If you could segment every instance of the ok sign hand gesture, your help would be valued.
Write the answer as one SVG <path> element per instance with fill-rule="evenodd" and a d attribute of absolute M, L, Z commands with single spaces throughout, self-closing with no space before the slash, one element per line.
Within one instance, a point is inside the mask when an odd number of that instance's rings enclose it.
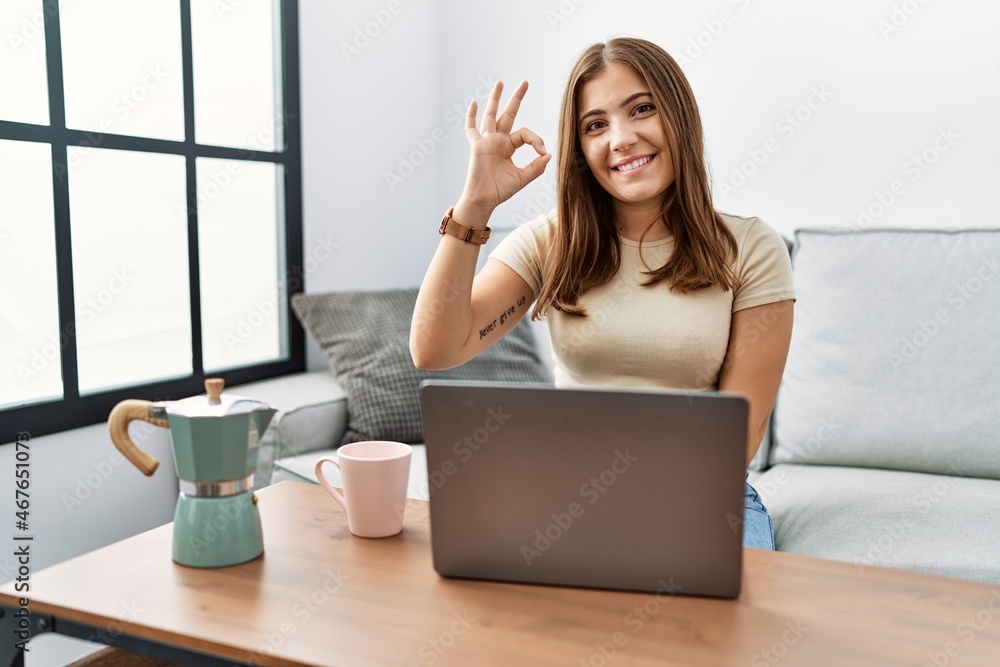
<path fill-rule="evenodd" d="M 472 208 L 488 217 L 494 208 L 511 197 L 542 174 L 551 157 L 547 152 L 540 137 L 526 128 L 511 132 L 519 106 L 528 87 L 528 82 L 524 81 L 517 87 L 502 114 L 497 115 L 503 84 L 499 80 L 495 85 L 487 102 L 481 126 L 477 129 L 476 124 L 478 103 L 475 99 L 470 104 L 466 119 L 466 133 L 471 149 L 467 179 L 461 200 L 465 207 Z M 530 144 L 539 156 L 523 168 L 517 167 L 512 160 L 513 153 L 524 144 Z"/>

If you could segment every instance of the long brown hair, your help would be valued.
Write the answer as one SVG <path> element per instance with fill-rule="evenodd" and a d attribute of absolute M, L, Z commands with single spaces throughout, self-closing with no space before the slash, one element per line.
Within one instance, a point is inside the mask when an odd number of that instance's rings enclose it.
<path fill-rule="evenodd" d="M 649 277 L 644 286 L 667 282 L 670 290 L 686 294 L 712 285 L 734 291 L 738 281 L 728 260 L 737 256 L 737 243 L 728 226 L 713 207 L 705 163 L 702 125 L 696 102 L 688 81 L 673 58 L 658 45 L 636 38 L 617 38 L 590 46 L 577 61 L 565 89 L 560 113 L 557 189 L 557 213 L 556 254 L 550 263 L 531 317 L 543 316 L 549 307 L 572 315 L 585 316 L 587 311 L 577 301 L 589 289 L 608 283 L 619 271 L 621 258 L 613 201 L 588 168 L 578 134 L 578 97 L 581 87 L 604 70 L 610 62 L 631 67 L 645 82 L 652 94 L 669 145 L 675 180 L 665 193 L 661 216 L 674 239 L 674 253 L 665 265 L 644 272 Z"/>

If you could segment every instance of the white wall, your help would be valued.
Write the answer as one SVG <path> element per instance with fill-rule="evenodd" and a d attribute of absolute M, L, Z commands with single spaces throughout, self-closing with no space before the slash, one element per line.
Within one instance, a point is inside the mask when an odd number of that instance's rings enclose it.
<path fill-rule="evenodd" d="M 556 149 L 558 103 L 573 60 L 589 44 L 619 35 L 639 36 L 660 44 L 681 63 L 700 105 L 714 177 L 716 206 L 722 210 L 760 217 L 784 234 L 803 226 L 940 226 L 997 225 L 989 216 L 994 200 L 1000 132 L 994 118 L 1000 105 L 1000 44 L 994 34 L 1000 23 L 1000 5 L 994 2 L 919 3 L 915 0 L 825 0 L 807 3 L 790 0 L 717 0 L 707 3 L 654 0 L 512 0 L 503 4 L 441 0 L 441 33 L 449 35 L 449 48 L 463 57 L 441 57 L 442 99 L 451 100 L 476 76 L 490 71 L 512 86 L 524 78 L 532 84 L 517 120 L 541 134 L 550 150 Z M 448 146 L 440 170 L 439 207 L 459 196 L 468 152 L 457 140 Z M 533 200 L 530 196 L 511 201 L 497 212 L 502 219 L 517 221 Z M 880 213 L 878 193 L 888 202 L 894 180 L 900 194 Z M 882 217 L 858 220 L 858 209 L 870 207 Z M 912 160 L 926 151 L 933 162 L 922 169 Z M 934 141 L 950 128 L 954 138 L 949 141 Z M 785 116 L 798 113 L 806 120 L 790 123 Z M 754 152 L 763 164 L 746 163 Z M 737 186 L 730 193 L 722 190 L 723 183 Z M 552 163 L 543 179 L 554 178 Z M 830 97 L 821 102 L 814 90 Z"/>
<path fill-rule="evenodd" d="M 415 142 L 427 143 L 440 122 L 435 103 L 439 93 L 436 66 L 437 3 L 408 0 L 369 0 L 346 2 L 300 1 L 303 170 L 306 276 L 306 290 L 312 293 L 336 290 L 371 290 L 418 284 L 435 242 L 434 221 L 437 168 L 433 159 L 403 172 L 402 183 L 387 184 L 385 174 L 398 171 L 411 152 L 420 150 Z M 310 339 L 307 354 L 310 369 L 327 368 L 327 360 Z M 324 258 L 312 263 L 309 257 Z M 333 252 L 323 251 L 332 244 Z"/>
<path fill-rule="evenodd" d="M 433 102 L 437 95 L 434 42 L 436 12 L 434 3 L 398 1 L 333 2 L 303 1 L 300 10 L 303 127 L 304 215 L 307 222 L 305 255 L 329 232 L 339 245 L 331 261 L 323 262 L 307 278 L 309 285 L 334 285 L 342 289 L 370 289 L 408 284 L 410 276 L 421 270 L 422 260 L 414 245 L 431 248 L 422 232 L 420 214 L 430 206 L 436 182 L 435 168 L 423 164 L 392 192 L 387 185 L 383 174 L 398 167 L 399 157 L 417 148 L 413 143 L 427 137 L 436 124 Z M 358 31 L 376 26 L 378 33 L 359 49 L 354 46 Z M 380 13 L 386 27 L 379 26 L 371 12 Z M 387 8 L 389 4 L 401 8 L 394 15 Z M 344 47 L 357 51 L 345 55 Z"/>

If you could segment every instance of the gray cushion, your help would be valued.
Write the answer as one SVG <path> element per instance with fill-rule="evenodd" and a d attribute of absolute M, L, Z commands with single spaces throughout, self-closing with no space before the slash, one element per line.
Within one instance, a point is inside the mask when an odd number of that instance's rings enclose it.
<path fill-rule="evenodd" d="M 772 518 L 778 550 L 857 563 L 859 575 L 869 566 L 889 567 L 1000 584 L 1000 481 L 872 469 L 781 464 L 751 478 Z"/>
<path fill-rule="evenodd" d="M 516 328 L 493 346 L 462 366 L 444 371 L 421 371 L 414 366 L 409 350 L 409 332 L 417 291 L 413 288 L 370 292 L 345 292 L 310 295 L 299 294 L 292 298 L 292 306 L 303 325 L 328 357 L 333 371 L 347 392 L 349 409 L 348 428 L 339 444 L 365 440 L 389 440 L 407 443 L 423 442 L 418 389 L 423 379 L 442 379 L 551 384 L 551 377 L 540 361 L 527 320 L 522 320 Z"/>
<path fill-rule="evenodd" d="M 793 255 L 794 278 L 798 299 L 790 350 L 774 413 L 771 463 L 805 463 L 871 467 L 1000 479 L 1000 300 L 1000 230 L 839 230 L 797 230 Z"/>

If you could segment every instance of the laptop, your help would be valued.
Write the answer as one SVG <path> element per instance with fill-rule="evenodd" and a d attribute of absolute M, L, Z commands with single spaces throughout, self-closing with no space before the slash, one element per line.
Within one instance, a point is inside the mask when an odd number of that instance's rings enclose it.
<path fill-rule="evenodd" d="M 740 395 L 646 389 L 620 390 L 428 380 L 421 383 L 421 404 L 428 473 L 433 564 L 437 572 L 447 577 L 734 598 L 740 594 L 748 401 Z"/>

